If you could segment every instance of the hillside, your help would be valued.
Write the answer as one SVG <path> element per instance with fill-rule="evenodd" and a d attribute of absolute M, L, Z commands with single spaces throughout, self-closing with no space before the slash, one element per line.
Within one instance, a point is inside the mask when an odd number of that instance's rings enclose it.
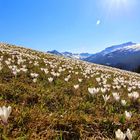
<path fill-rule="evenodd" d="M 8 120 L 8 124 L 6 127 L 1 123 L 0 127 L 1 139 L 20 140 L 75 140 L 93 140 L 95 139 L 100 140 L 115 139 L 115 133 L 119 128 L 123 133 L 129 128 L 133 134 L 133 139 L 138 140 L 140 137 L 140 100 L 139 96 L 140 90 L 140 75 L 133 73 L 109 67 L 89 63 L 82 61 L 49 54 L 7 44 L 0 44 L 0 106 L 12 106 L 12 112 Z"/>

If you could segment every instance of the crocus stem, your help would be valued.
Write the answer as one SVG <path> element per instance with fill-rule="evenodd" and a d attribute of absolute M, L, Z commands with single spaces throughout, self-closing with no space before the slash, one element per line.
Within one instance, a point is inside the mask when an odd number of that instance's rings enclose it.
<path fill-rule="evenodd" d="M 106 105 L 106 101 L 103 106 L 104 108 Z"/>
<path fill-rule="evenodd" d="M 7 134 L 7 125 L 4 125 L 3 131 L 3 135 L 6 136 Z"/>
<path fill-rule="evenodd" d="M 2 139 L 2 134 L 1 132 L 0 139 Z"/>

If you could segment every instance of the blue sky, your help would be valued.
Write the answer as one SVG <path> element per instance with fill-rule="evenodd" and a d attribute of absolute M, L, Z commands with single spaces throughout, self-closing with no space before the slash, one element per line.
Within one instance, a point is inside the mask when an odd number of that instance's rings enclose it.
<path fill-rule="evenodd" d="M 0 42 L 4 42 L 23 46 L 34 49 L 43 51 L 52 50 L 78 52 L 87 52 L 94 53 L 112 45 L 117 44 L 124 43 L 130 41 L 140 43 L 140 0 L 0 0 Z"/>

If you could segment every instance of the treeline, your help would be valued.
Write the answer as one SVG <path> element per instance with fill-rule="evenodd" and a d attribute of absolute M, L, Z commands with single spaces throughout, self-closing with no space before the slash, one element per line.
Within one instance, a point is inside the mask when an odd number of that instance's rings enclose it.
<path fill-rule="evenodd" d="M 112 67 L 120 68 L 118 69 L 126 70 L 138 73 L 140 73 L 140 66 L 139 64 L 136 68 L 132 69 L 132 67 L 128 65 L 120 63 L 117 64 Z"/>
<path fill-rule="evenodd" d="M 134 72 L 140 73 L 140 64 L 138 67 L 134 69 Z"/>

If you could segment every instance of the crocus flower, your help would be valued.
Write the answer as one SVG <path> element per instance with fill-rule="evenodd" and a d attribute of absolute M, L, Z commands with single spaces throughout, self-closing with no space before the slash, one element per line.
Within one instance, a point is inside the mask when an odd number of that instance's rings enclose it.
<path fill-rule="evenodd" d="M 111 95 L 102 95 L 103 98 L 106 103 L 109 99 L 111 97 L 109 96 Z"/>
<path fill-rule="evenodd" d="M 121 100 L 121 105 L 124 106 L 126 105 L 126 101 L 125 100 Z"/>
<path fill-rule="evenodd" d="M 106 88 L 101 88 L 101 92 L 104 93 L 106 92 Z"/>
<path fill-rule="evenodd" d="M 99 88 L 88 88 L 89 93 L 93 95 L 94 95 L 99 92 Z"/>
<path fill-rule="evenodd" d="M 119 140 L 125 140 L 126 135 L 119 129 L 115 132 L 116 139 Z"/>
<path fill-rule="evenodd" d="M 133 93 L 129 93 L 128 96 L 130 98 L 134 100 L 138 99 L 139 97 L 139 93 L 137 92 L 131 92 Z"/>
<path fill-rule="evenodd" d="M 97 77 L 99 78 L 96 78 L 96 81 L 99 82 L 101 81 L 101 78 Z"/>
<path fill-rule="evenodd" d="M 0 107 L 0 117 L 3 123 L 6 124 L 7 124 L 7 121 L 10 114 L 12 110 L 11 106 L 6 107 L 4 106 L 2 107 Z"/>
<path fill-rule="evenodd" d="M 130 92 L 131 92 L 132 88 L 130 86 L 127 90 Z"/>
<path fill-rule="evenodd" d="M 127 129 L 126 135 L 128 139 L 128 140 L 132 140 L 132 136 L 133 137 L 131 132 L 130 129 Z"/>
<path fill-rule="evenodd" d="M 53 78 L 51 77 L 47 79 L 49 80 L 48 81 L 51 83 L 53 80 Z"/>
<path fill-rule="evenodd" d="M 34 78 L 33 81 L 35 84 L 37 82 L 37 78 Z"/>
<path fill-rule="evenodd" d="M 132 115 L 132 113 L 131 112 L 125 111 L 125 116 L 128 121 L 131 117 Z"/>
<path fill-rule="evenodd" d="M 67 83 L 69 80 L 69 78 L 67 77 L 64 79 Z"/>
<path fill-rule="evenodd" d="M 82 79 L 78 79 L 79 82 L 82 82 Z"/>
<path fill-rule="evenodd" d="M 74 85 L 74 88 L 77 89 L 79 88 L 79 85 Z"/>
<path fill-rule="evenodd" d="M 116 101 L 119 101 L 120 99 L 120 97 L 118 93 L 112 93 L 113 96 Z"/>

